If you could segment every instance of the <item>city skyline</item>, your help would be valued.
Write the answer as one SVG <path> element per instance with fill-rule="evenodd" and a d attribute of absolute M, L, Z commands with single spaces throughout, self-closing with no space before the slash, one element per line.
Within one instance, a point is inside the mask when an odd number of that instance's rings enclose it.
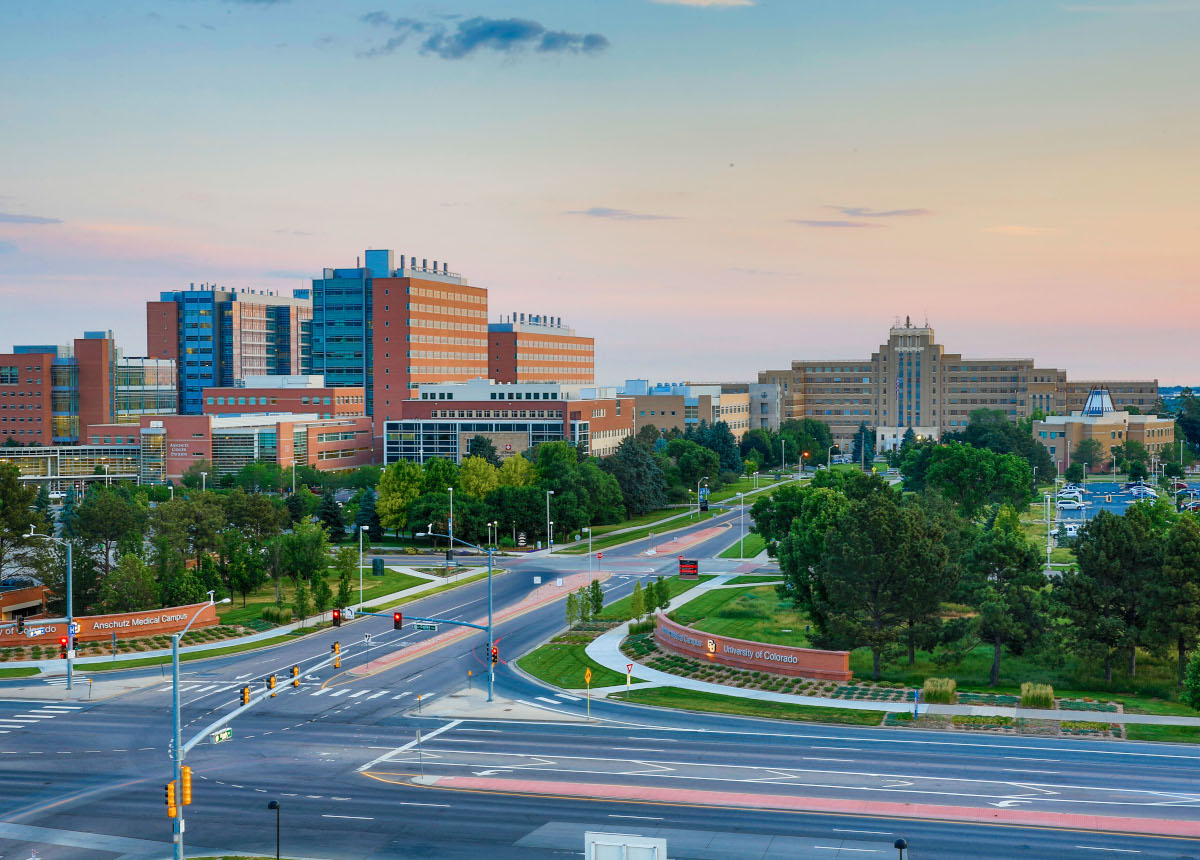
<path fill-rule="evenodd" d="M 1200 271 L 1193 254 L 1196 176 L 1189 160 L 1199 134 L 1189 33 L 1200 13 L 1197 2 L 981 3 L 949 12 L 939 4 L 700 2 L 365 4 L 335 8 L 292 2 L 131 3 L 98 15 L 81 2 L 13 8 L 1 39 L 5 114 L 22 133 L 0 143 L 0 293 L 7 305 L 0 343 L 63 342 L 84 329 L 111 328 L 128 355 L 144 353 L 144 302 L 194 282 L 291 294 L 331 266 L 349 267 L 368 246 L 442 260 L 489 293 L 490 322 L 520 309 L 546 310 L 596 340 L 597 379 L 746 379 L 801 355 L 834 359 L 861 353 L 896 316 L 926 320 L 971 354 L 1029 357 L 1084 377 L 1157 377 L 1165 386 L 1191 382 L 1188 289 Z M 1157 349 L 1113 349 L 1143 340 Z"/>

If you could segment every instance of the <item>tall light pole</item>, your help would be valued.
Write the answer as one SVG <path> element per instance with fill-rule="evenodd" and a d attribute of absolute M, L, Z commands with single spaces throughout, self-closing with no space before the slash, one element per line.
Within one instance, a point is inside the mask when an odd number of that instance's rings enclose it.
<path fill-rule="evenodd" d="M 781 479 L 786 468 L 785 455 L 785 441 L 782 437 L 780 440 L 781 454 L 781 462 L 780 473 Z"/>
<path fill-rule="evenodd" d="M 170 500 L 173 501 L 174 493 L 174 488 L 173 484 L 168 485 L 168 486 L 170 494 Z"/>
<path fill-rule="evenodd" d="M 705 476 L 697 482 L 697 516 L 700 512 L 700 488 L 701 484 L 708 481 L 709 477 Z"/>
<path fill-rule="evenodd" d="M 454 520 L 453 509 L 454 491 L 452 486 L 447 488 L 449 494 L 450 506 L 448 522 L 448 529 L 449 545 L 447 554 L 446 565 L 447 574 L 449 575 L 453 553 L 453 539 L 454 530 L 453 526 Z"/>
<path fill-rule="evenodd" d="M 202 479 L 202 492 L 206 491 L 206 478 L 208 473 L 205 470 L 200 472 Z"/>
<path fill-rule="evenodd" d="M 554 495 L 554 490 L 546 490 L 546 510 L 547 532 L 548 550 L 552 541 L 551 532 L 550 509 L 550 497 Z"/>
<path fill-rule="evenodd" d="M 1047 522 L 1046 543 L 1046 559 L 1047 571 L 1050 571 L 1051 555 L 1051 522 L 1050 505 L 1051 497 L 1049 493 L 1045 493 L 1045 513 Z"/>
<path fill-rule="evenodd" d="M 741 536 L 739 542 L 739 560 L 744 560 L 744 540 L 745 536 L 744 519 L 744 493 L 738 492 L 739 502 L 739 519 Z"/>
<path fill-rule="evenodd" d="M 174 836 L 174 860 L 184 860 L 184 825 L 182 795 L 182 779 L 183 755 L 181 727 L 179 644 L 182 637 L 206 607 L 201 607 L 192 617 L 181 631 L 172 635 L 172 691 L 174 782 L 176 794 L 175 803 L 177 813 L 173 820 Z M 208 606 L 215 605 L 211 591 Z M 230 603 L 230 598 L 223 598 L 219 603 Z"/>
<path fill-rule="evenodd" d="M 67 563 L 66 580 L 66 615 L 68 628 L 67 673 L 67 691 L 73 690 L 74 636 L 73 608 L 73 560 L 72 545 L 70 541 L 48 535 L 38 534 L 31 526 L 31 530 L 27 537 L 37 537 L 66 547 L 66 559 Z"/>
<path fill-rule="evenodd" d="M 589 576 L 594 575 L 593 568 L 592 543 L 592 531 L 590 527 L 586 527 L 582 530 L 587 533 L 588 537 Z"/>
<path fill-rule="evenodd" d="M 832 465 L 831 459 L 832 455 L 832 451 L 834 447 L 838 447 L 837 445 L 833 445 L 828 448 L 826 465 L 829 469 Z"/>
<path fill-rule="evenodd" d="M 803 478 L 804 467 L 804 463 L 805 459 L 809 456 L 809 452 L 803 451 L 800 458 L 800 477 Z"/>
<path fill-rule="evenodd" d="M 359 526 L 359 542 L 360 546 L 359 569 L 360 576 L 359 611 L 362 612 L 363 606 L 363 575 L 364 559 L 363 532 L 370 528 L 366 525 Z"/>
<path fill-rule="evenodd" d="M 280 805 L 278 801 L 272 799 L 268 804 L 267 808 L 276 812 L 276 860 L 280 860 Z"/>

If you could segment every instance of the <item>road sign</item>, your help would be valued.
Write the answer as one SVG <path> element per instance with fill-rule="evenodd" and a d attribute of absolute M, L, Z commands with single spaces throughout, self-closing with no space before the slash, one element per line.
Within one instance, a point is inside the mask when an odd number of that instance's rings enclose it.
<path fill-rule="evenodd" d="M 44 635 L 47 631 L 47 627 L 26 627 L 25 633 L 27 637 L 34 637 Z"/>
<path fill-rule="evenodd" d="M 227 727 L 210 734 L 210 740 L 214 745 L 232 739 L 232 729 Z"/>
<path fill-rule="evenodd" d="M 522 547 L 526 546 L 526 533 L 522 532 L 518 532 L 517 544 Z"/>
<path fill-rule="evenodd" d="M 77 622 L 72 622 L 69 626 L 69 634 L 73 636 L 77 635 L 80 631 L 80 624 Z"/>
<path fill-rule="evenodd" d="M 426 622 L 418 621 L 413 624 L 414 630 L 433 631 L 438 630 L 438 624 L 434 622 Z"/>
<path fill-rule="evenodd" d="M 633 663 L 629 663 L 628 665 L 627 663 L 627 674 L 632 672 L 634 664 Z"/>
<path fill-rule="evenodd" d="M 679 577 L 682 579 L 698 579 L 698 560 L 694 559 L 685 559 L 680 556 L 679 563 Z"/>
<path fill-rule="evenodd" d="M 352 620 L 354 617 L 354 610 L 348 607 L 342 610 L 342 620 Z"/>
<path fill-rule="evenodd" d="M 598 554 L 597 552 L 597 559 L 599 560 L 603 558 L 603 552 L 599 552 Z"/>
<path fill-rule="evenodd" d="M 590 667 L 586 667 L 585 670 L 584 680 L 585 678 L 585 684 L 589 685 L 592 678 L 592 673 Z"/>

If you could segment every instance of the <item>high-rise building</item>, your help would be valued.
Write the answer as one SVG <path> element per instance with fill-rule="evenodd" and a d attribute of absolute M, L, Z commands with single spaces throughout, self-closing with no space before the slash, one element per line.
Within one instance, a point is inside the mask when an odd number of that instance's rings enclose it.
<path fill-rule="evenodd" d="M 368 414 L 375 417 L 377 428 L 386 420 L 400 417 L 403 401 L 417 397 L 420 384 L 467 381 L 488 376 L 487 290 L 470 286 L 463 276 L 449 271 L 447 264 L 400 255 L 397 267 L 392 250 L 367 250 L 364 265 L 349 269 L 325 269 L 322 278 L 313 280 L 312 374 L 323 374 L 326 386 L 365 388 Z"/>
<path fill-rule="evenodd" d="M 892 325 L 887 341 L 869 358 L 795 360 L 788 369 L 760 371 L 758 381 L 781 386 L 781 420 L 811 418 L 829 424 L 835 443 L 844 448 L 850 445 L 860 423 L 877 428 L 877 445 L 884 450 L 898 444 L 909 427 L 918 435 L 935 438 L 966 427 L 971 412 L 983 408 L 998 410 L 1014 421 L 1029 417 L 1037 408 L 1048 414 L 1062 414 L 1081 407 L 1092 390 L 1106 389 L 1119 408 L 1151 409 L 1158 395 L 1157 380 L 1127 381 L 1068 381 L 1065 370 L 1037 367 L 1031 358 L 968 358 L 947 352 L 936 342 L 933 328 L 906 323 Z"/>
<path fill-rule="evenodd" d="M 595 384 L 594 338 L 577 336 L 573 329 L 563 325 L 560 317 L 520 313 L 488 326 L 490 378 L 503 383 L 529 382 L 534 383 Z"/>
<path fill-rule="evenodd" d="M 9 355 L 0 355 L 0 438 L 31 445 L 72 444 L 79 441 L 81 426 L 104 423 L 136 423 L 142 415 L 172 414 L 176 409 L 175 364 L 174 360 L 123 356 L 115 344 L 111 331 L 86 332 L 71 345 L 19 345 Z"/>
<path fill-rule="evenodd" d="M 248 375 L 307 374 L 310 366 L 312 304 L 303 290 L 288 298 L 265 291 L 226 289 L 206 284 L 198 288 L 193 284 L 189 290 L 161 292 L 160 301 L 147 303 L 147 349 L 149 356 L 176 360 L 178 368 L 178 412 L 184 415 L 201 413 L 203 389 L 214 386 L 231 386 Z"/>

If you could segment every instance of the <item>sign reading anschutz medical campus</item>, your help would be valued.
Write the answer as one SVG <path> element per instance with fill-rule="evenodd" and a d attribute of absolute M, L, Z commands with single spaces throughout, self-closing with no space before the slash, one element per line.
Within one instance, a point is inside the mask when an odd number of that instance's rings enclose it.
<path fill-rule="evenodd" d="M 97 616 L 76 616 L 74 620 L 78 626 L 75 641 L 109 641 L 114 634 L 119 638 L 131 638 L 171 633 L 183 629 L 191 618 L 200 612 L 191 629 L 207 627 L 217 623 L 216 608 L 206 602 L 188 606 Z M 66 619 L 35 619 L 27 621 L 27 627 L 41 629 L 41 633 L 32 637 L 17 633 L 15 626 L 0 628 L 0 646 L 57 644 L 60 638 L 67 635 Z"/>

